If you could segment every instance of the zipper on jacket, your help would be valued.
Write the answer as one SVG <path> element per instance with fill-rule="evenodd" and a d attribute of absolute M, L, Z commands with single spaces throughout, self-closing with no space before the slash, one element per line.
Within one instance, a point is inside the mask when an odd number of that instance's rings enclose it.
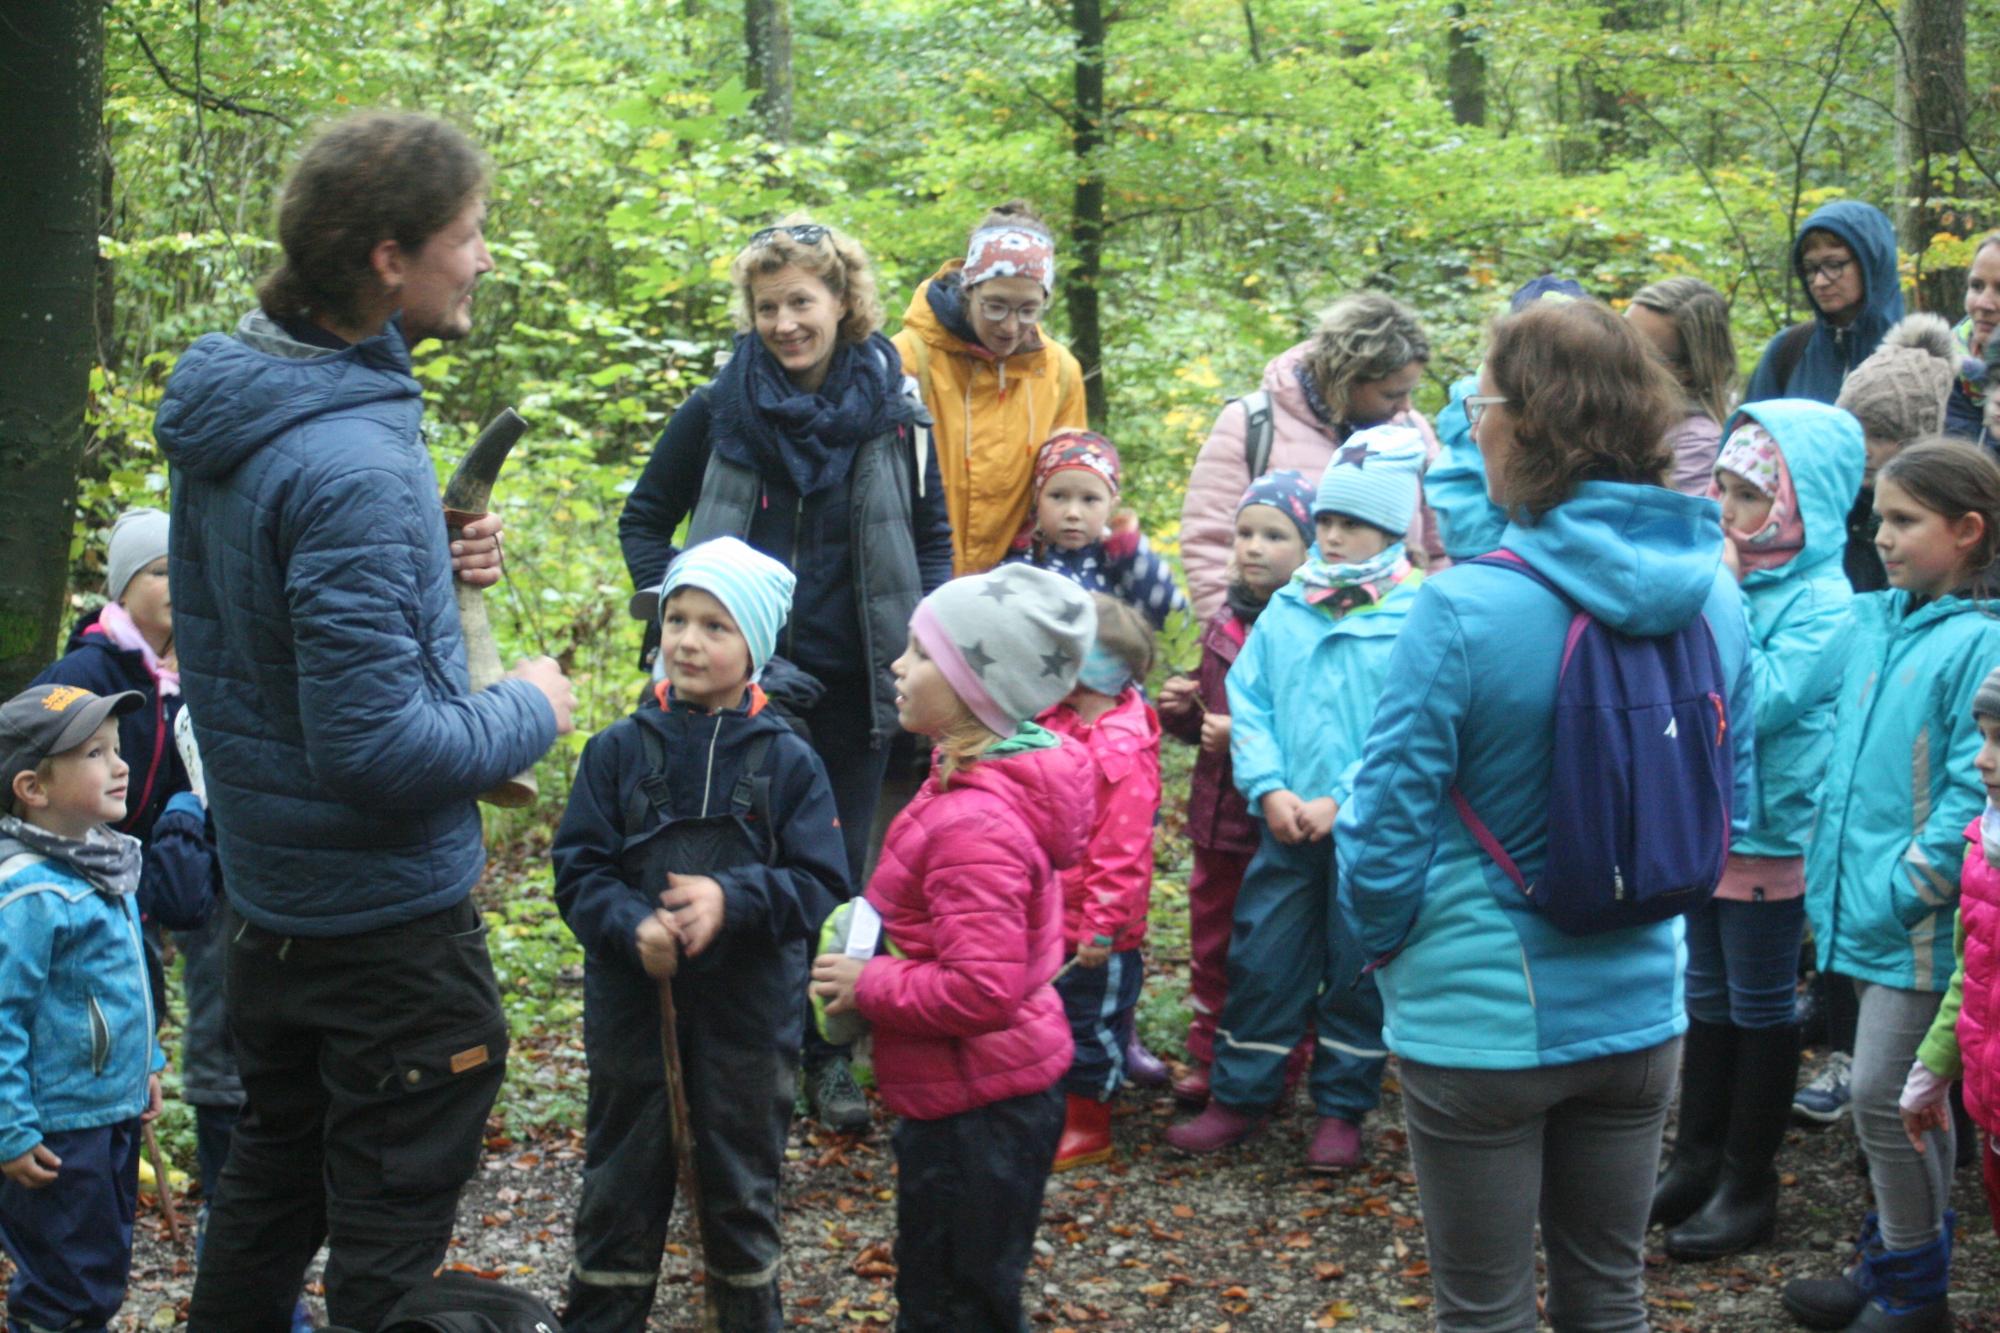
<path fill-rule="evenodd" d="M 973 390 L 972 377 L 968 376 L 965 385 L 963 402 L 964 408 L 965 426 L 962 437 L 964 454 L 968 467 L 968 477 L 972 454 L 970 444 L 973 432 Z"/>
<path fill-rule="evenodd" d="M 719 711 L 716 716 L 708 753 L 704 784 L 703 801 L 701 809 L 701 817 L 706 818 L 709 812 L 710 794 L 712 786 L 714 759 L 723 717 Z"/>

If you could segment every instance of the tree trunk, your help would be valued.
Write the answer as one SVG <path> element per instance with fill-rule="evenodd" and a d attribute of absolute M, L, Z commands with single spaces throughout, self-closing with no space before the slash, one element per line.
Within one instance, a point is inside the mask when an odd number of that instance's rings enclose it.
<path fill-rule="evenodd" d="M 1075 104 L 1071 120 L 1072 147 L 1079 164 L 1073 199 L 1070 246 L 1074 259 L 1065 283 L 1071 350 L 1077 357 L 1084 373 L 1088 417 L 1093 426 L 1103 422 L 1106 412 L 1100 307 L 1105 187 L 1096 153 L 1103 144 L 1105 25 L 1100 0 L 1072 0 L 1072 25 L 1076 45 L 1073 71 Z"/>
<path fill-rule="evenodd" d="M 1897 211 L 1898 240 L 1904 252 L 1917 257 L 1916 306 L 1956 319 L 1963 293 L 1964 268 L 1927 267 L 1922 260 L 1933 236 L 1946 231 L 1970 231 L 1970 224 L 1953 217 L 1952 203 L 1962 192 L 1958 155 L 1963 151 L 1964 117 L 1967 111 L 1964 0 L 1902 0 L 1900 13 L 1901 53 L 1895 78 L 1896 156 L 1899 183 Z"/>
<path fill-rule="evenodd" d="M 755 104 L 769 138 L 778 142 L 790 142 L 793 128 L 792 26 L 792 0 L 745 0 L 745 27 L 747 54 L 746 85 L 757 93 Z"/>
<path fill-rule="evenodd" d="M 1486 61 L 1480 28 L 1467 19 L 1466 6 L 1461 3 L 1447 5 L 1447 16 L 1450 22 L 1447 34 L 1448 61 L 1447 70 L 1448 98 L 1455 123 L 1465 126 L 1483 126 L 1486 122 Z"/>
<path fill-rule="evenodd" d="M 75 519 L 75 490 L 95 348 L 94 291 L 101 168 L 103 0 L 42 0 L 8 7 L 4 53 L 0 58 L 0 165 L 0 236 L 7 238 L 9 278 L 0 281 L 0 473 L 7 483 L 6 522 L 0 524 L 0 696 L 11 696 L 56 655 Z"/>

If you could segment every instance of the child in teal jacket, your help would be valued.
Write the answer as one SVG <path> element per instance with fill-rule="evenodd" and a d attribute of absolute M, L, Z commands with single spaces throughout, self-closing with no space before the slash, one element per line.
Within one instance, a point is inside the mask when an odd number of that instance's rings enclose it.
<path fill-rule="evenodd" d="M 1841 648 L 1852 593 L 1842 568 L 1847 512 L 1865 463 L 1861 426 L 1848 412 L 1809 400 L 1781 399 L 1748 405 L 1734 417 L 1713 469 L 1712 497 L 1722 502 L 1726 563 L 1739 577 L 1750 620 L 1750 669 L 1755 688 L 1756 781 L 1746 831 L 1733 839 L 1725 873 L 1713 900 L 1688 915 L 1686 988 L 1689 1025 L 1683 1044 L 1679 1116 L 1672 1160 L 1655 1191 L 1651 1221 L 1668 1227 L 1667 1252 L 1681 1261 L 1721 1258 L 1769 1238 L 1775 1222 L 1778 1182 L 1773 1163 L 1790 1117 L 1800 1051 L 1794 1012 L 1798 952 L 1804 925 L 1804 856 L 1813 821 L 1813 795 L 1826 771 L 1844 655 Z"/>
<path fill-rule="evenodd" d="M 1349 798 L 1394 644 L 1423 576 L 1412 570 L 1401 542 L 1424 462 L 1424 443 L 1413 429 L 1390 424 L 1359 432 L 1335 453 L 1315 497 L 1317 548 L 1259 618 L 1228 678 L 1234 781 L 1265 826 L 1236 901 L 1226 999 L 1216 1037 L 1209 1106 L 1197 1119 L 1169 1130 L 1167 1142 L 1186 1152 L 1211 1152 L 1252 1135 L 1283 1092 L 1286 1056 L 1310 1030 L 1316 1034 L 1310 1087 L 1319 1119 L 1306 1164 L 1313 1170 L 1344 1170 L 1362 1160 L 1361 1120 L 1377 1104 L 1383 1062 L 1380 1001 L 1372 981 L 1353 984 L 1361 961 L 1335 910 L 1329 837 L 1336 812 Z"/>
<path fill-rule="evenodd" d="M 1951 978 L 1964 829 L 1985 807 L 1973 762 L 1981 744 L 1972 708 L 1979 685 L 2000 657 L 2000 620 L 1988 609 L 1986 580 L 2000 543 L 2000 464 L 1963 442 L 1939 440 L 1908 447 L 1878 472 L 1873 503 L 1880 522 L 1876 538 L 1892 588 L 1856 597 L 1844 641 L 1847 653 L 1832 754 L 1807 861 L 1807 905 L 1822 971 L 1854 979 L 1860 1010 L 1853 1069 L 1851 1110 L 1867 1159 L 1880 1222 L 1864 1231 L 1861 1260 L 1875 1280 L 1859 1286 L 1848 1277 L 1797 1280 L 1787 1286 L 1784 1303 L 1803 1319 L 1851 1312 L 1853 1329 L 1922 1329 L 1950 1327 L 1943 1296 L 1952 1240 L 1947 1204 L 1954 1149 L 1948 1123 L 1920 1153 L 1904 1135 L 1898 1104 L 1906 1074 Z"/>

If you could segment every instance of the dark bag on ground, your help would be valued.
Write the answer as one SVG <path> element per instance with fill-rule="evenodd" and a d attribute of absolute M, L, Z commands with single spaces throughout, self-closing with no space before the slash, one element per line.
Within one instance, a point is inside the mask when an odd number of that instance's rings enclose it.
<path fill-rule="evenodd" d="M 391 1309 L 376 1333 L 562 1333 L 562 1326 L 554 1312 L 543 1301 L 524 1291 L 466 1273 L 447 1272 L 406 1293 Z M 341 1329 L 327 1328 L 323 1333 L 344 1333 Z"/>

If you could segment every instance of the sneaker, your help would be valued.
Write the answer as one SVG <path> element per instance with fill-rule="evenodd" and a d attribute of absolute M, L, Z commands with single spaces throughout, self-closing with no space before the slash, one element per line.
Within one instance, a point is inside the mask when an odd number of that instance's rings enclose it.
<path fill-rule="evenodd" d="M 866 1131 L 870 1122 L 870 1112 L 865 1096 L 855 1081 L 848 1058 L 836 1056 L 806 1071 L 805 1084 L 808 1103 L 814 1116 L 825 1129 L 839 1133 L 854 1134 Z"/>
<path fill-rule="evenodd" d="M 1254 1136 L 1266 1123 L 1266 1116 L 1235 1110 L 1212 1100 L 1205 1110 L 1193 1119 L 1171 1127 L 1166 1131 L 1165 1140 L 1172 1148 L 1193 1155 L 1207 1155 L 1235 1146 Z"/>
<path fill-rule="evenodd" d="M 1846 1114 L 1851 1098 L 1850 1090 L 1852 1059 L 1850 1054 L 1837 1051 L 1830 1053 L 1820 1073 L 1797 1092 L 1792 1103 L 1793 1114 L 1819 1123 L 1829 1124 L 1839 1120 Z"/>
<path fill-rule="evenodd" d="M 1320 1116 L 1309 1146 L 1306 1159 L 1307 1169 L 1314 1172 L 1327 1173 L 1346 1171 L 1360 1165 L 1363 1159 L 1363 1146 L 1360 1125 L 1332 1116 Z"/>

